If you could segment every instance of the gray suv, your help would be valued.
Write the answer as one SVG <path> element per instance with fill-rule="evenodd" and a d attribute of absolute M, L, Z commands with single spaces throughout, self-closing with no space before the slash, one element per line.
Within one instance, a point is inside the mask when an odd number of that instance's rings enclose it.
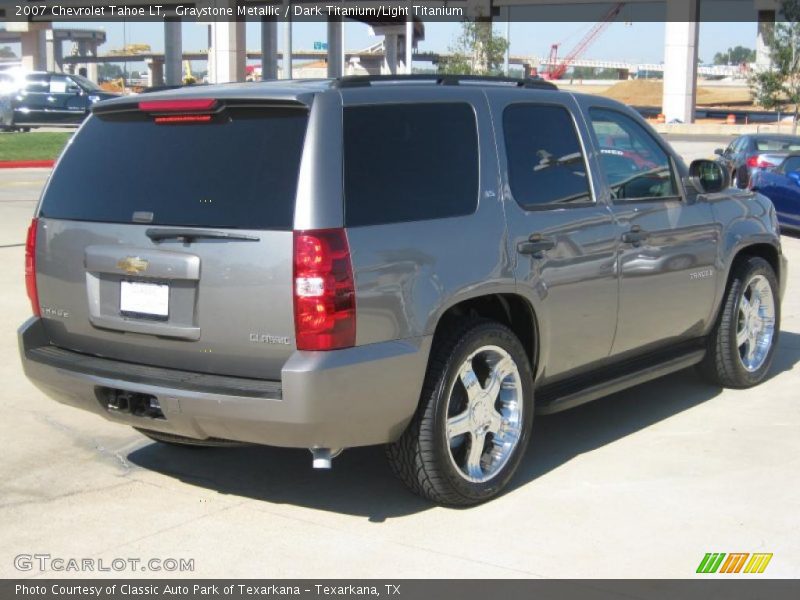
<path fill-rule="evenodd" d="M 44 393 L 170 444 L 207 445 L 250 443 L 311 449 L 314 467 L 328 467 L 341 448 L 386 444 L 392 469 L 413 491 L 440 504 L 471 505 L 498 495 L 517 469 L 530 438 L 534 415 L 559 411 L 696 364 L 718 385 L 743 388 L 764 380 L 776 346 L 786 269 L 773 205 L 760 194 L 728 188 L 727 174 L 711 160 L 686 165 L 633 110 L 607 99 L 562 92 L 544 81 L 434 77 L 424 78 L 370 77 L 198 87 L 99 102 L 58 161 L 27 234 L 26 281 L 34 315 L 18 332 L 25 373 Z"/>

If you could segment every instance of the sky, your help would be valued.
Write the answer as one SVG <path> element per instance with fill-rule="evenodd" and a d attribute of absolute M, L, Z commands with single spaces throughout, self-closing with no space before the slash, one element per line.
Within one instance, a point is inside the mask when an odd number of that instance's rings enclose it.
<path fill-rule="evenodd" d="M 663 61 L 664 47 L 664 22 L 616 22 L 611 24 L 585 53 L 584 58 L 642 63 L 659 63 Z M 510 29 L 511 53 L 515 55 L 547 56 L 552 43 L 562 43 L 560 55 L 566 55 L 594 25 L 588 22 L 513 22 Z M 757 24 L 753 22 L 704 22 L 700 24 L 699 55 L 702 62 L 712 62 L 714 54 L 738 45 L 755 48 Z M 74 28 L 105 29 L 108 41 L 100 48 L 101 55 L 126 44 L 137 43 L 149 44 L 154 51 L 163 51 L 163 26 L 159 23 L 135 22 L 88 22 L 68 24 Z M 425 40 L 418 45 L 421 51 L 445 52 L 460 32 L 460 24 L 425 22 Z M 312 49 L 315 41 L 324 42 L 326 38 L 326 23 L 294 23 L 293 28 L 293 42 L 296 49 Z M 345 47 L 349 50 L 361 49 L 380 41 L 381 37 L 373 37 L 365 24 L 347 21 L 345 27 Z M 207 26 L 193 22 L 184 22 L 182 26 L 184 51 L 206 50 L 208 45 Z M 260 51 L 260 22 L 249 22 L 246 27 L 247 35 L 247 50 Z M 496 23 L 495 31 L 505 36 L 506 23 Z M 279 26 L 279 49 L 282 36 L 282 26 Z M 56 22 L 55 28 L 68 25 Z"/>

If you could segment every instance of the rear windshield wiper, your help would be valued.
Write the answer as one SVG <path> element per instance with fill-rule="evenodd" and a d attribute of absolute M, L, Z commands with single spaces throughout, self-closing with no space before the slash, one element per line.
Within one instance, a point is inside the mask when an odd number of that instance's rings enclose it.
<path fill-rule="evenodd" d="M 145 233 L 148 237 L 155 242 L 173 239 L 177 239 L 185 242 L 189 242 L 200 239 L 215 239 L 237 241 L 260 241 L 259 237 L 251 235 L 220 231 L 187 229 L 170 229 L 148 228 Z"/>

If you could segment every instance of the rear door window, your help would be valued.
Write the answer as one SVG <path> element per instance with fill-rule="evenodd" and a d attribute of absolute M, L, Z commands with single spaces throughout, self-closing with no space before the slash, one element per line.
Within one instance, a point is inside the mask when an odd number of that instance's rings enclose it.
<path fill-rule="evenodd" d="M 470 104 L 462 103 L 432 103 L 428 104 L 390 104 L 348 107 L 344 108 L 344 160 L 345 222 L 350 227 L 450 217 L 471 214 L 476 210 L 478 201 L 479 161 L 475 112 Z"/>
<path fill-rule="evenodd" d="M 42 201 L 41 216 L 60 219 L 126 223 L 134 222 L 134 213 L 153 213 L 149 223 L 163 225 L 256 229 L 291 229 L 299 168 L 307 121 L 306 110 L 275 108 L 229 108 L 211 123 L 157 124 L 145 114 L 93 116 L 78 133 L 59 163 Z"/>
<path fill-rule="evenodd" d="M 50 84 L 50 76 L 46 74 L 31 74 L 33 75 L 28 75 L 25 81 L 25 91 L 29 93 L 48 93 Z"/>
<path fill-rule="evenodd" d="M 505 109 L 503 115 L 503 128 L 507 158 L 510 188 L 514 198 L 520 206 L 528 210 L 551 207 L 560 208 L 591 203 L 592 199 L 585 160 L 576 129 L 570 113 L 565 107 L 553 105 L 513 104 Z"/>

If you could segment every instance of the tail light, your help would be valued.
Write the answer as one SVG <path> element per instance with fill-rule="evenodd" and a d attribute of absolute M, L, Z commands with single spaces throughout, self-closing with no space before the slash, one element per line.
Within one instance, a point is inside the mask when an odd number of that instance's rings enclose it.
<path fill-rule="evenodd" d="M 355 287 L 348 241 L 344 229 L 294 231 L 294 308 L 296 343 L 298 350 L 331 350 L 355 346 L 356 318 Z"/>
<path fill-rule="evenodd" d="M 763 158 L 759 155 L 754 155 L 749 157 L 748 156 L 746 163 L 748 167 L 755 168 L 773 168 L 777 165 Z"/>
<path fill-rule="evenodd" d="M 211 111 L 216 108 L 217 102 L 215 99 L 209 99 L 189 99 L 167 100 L 159 100 L 139 101 L 138 106 L 140 111 L 160 113 L 169 112 L 183 112 Z"/>
<path fill-rule="evenodd" d="M 36 278 L 36 246 L 38 223 L 38 219 L 34 217 L 28 229 L 25 250 L 25 279 L 27 295 L 31 303 L 33 313 L 36 317 L 41 316 Z"/>

